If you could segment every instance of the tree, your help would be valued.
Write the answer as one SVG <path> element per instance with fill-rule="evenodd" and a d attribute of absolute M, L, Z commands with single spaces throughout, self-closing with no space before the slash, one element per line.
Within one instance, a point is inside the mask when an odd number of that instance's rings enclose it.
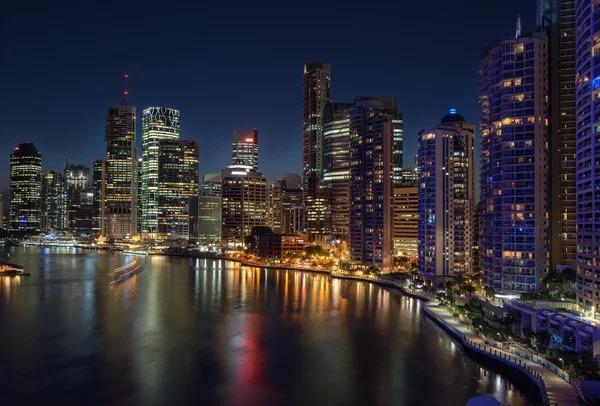
<path fill-rule="evenodd" d="M 374 265 L 370 265 L 367 269 L 367 274 L 374 275 L 379 275 L 382 273 L 380 269 L 376 266 Z"/>
<path fill-rule="evenodd" d="M 546 352 L 549 346 L 550 342 L 550 333 L 546 330 L 535 333 L 535 339 L 537 348 L 538 346 L 538 351 L 542 348 L 542 353 Z"/>
<path fill-rule="evenodd" d="M 485 286 L 484 288 L 485 296 L 489 298 L 491 298 L 495 296 L 495 292 L 496 293 L 494 288 L 490 286 Z"/>
<path fill-rule="evenodd" d="M 576 271 L 571 268 L 567 268 L 562 271 L 552 270 L 544 277 L 543 282 L 547 286 L 549 295 L 554 298 L 559 298 L 571 296 L 574 291 L 576 279 Z"/>

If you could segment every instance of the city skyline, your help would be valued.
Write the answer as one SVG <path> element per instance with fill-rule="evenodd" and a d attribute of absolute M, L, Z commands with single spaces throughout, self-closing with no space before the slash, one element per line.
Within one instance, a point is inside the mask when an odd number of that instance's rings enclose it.
<path fill-rule="evenodd" d="M 5 129 L 0 146 L 8 156 L 16 144 L 32 141 L 44 156 L 43 172 L 62 169 L 65 157 L 71 162 L 91 166 L 93 161 L 102 157 L 97 151 L 103 150 L 103 122 L 106 106 L 118 104 L 125 86 L 121 75 L 129 73 L 130 104 L 141 111 L 149 106 L 158 105 L 180 110 L 185 119 L 181 128 L 181 138 L 199 140 L 201 174 L 219 172 L 230 160 L 229 149 L 232 131 L 246 128 L 259 128 L 261 133 L 261 155 L 272 157 L 261 162 L 261 171 L 270 179 L 301 171 L 301 144 L 302 122 L 297 113 L 302 109 L 302 100 L 297 91 L 301 83 L 302 63 L 318 59 L 332 66 L 333 101 L 347 101 L 362 94 L 377 94 L 398 97 L 398 110 L 404 113 L 404 160 L 411 161 L 416 149 L 417 134 L 451 107 L 455 107 L 471 122 L 477 122 L 478 114 L 477 94 L 480 51 L 492 40 L 510 35 L 517 13 L 522 13 L 525 31 L 535 30 L 535 5 L 510 0 L 498 9 L 493 21 L 476 22 L 443 42 L 460 43 L 465 52 L 456 53 L 443 46 L 437 47 L 436 56 L 423 51 L 440 41 L 439 34 L 451 24 L 441 18 L 459 11 L 441 3 L 433 10 L 417 5 L 404 6 L 415 17 L 428 15 L 435 24 L 415 39 L 398 45 L 406 51 L 382 64 L 355 63 L 348 52 L 354 44 L 341 41 L 338 48 L 327 42 L 303 45 L 292 33 L 290 48 L 274 60 L 264 60 L 275 48 L 280 49 L 281 39 L 272 39 L 263 45 L 257 44 L 256 55 L 250 56 L 244 65 L 230 63 L 231 57 L 226 55 L 209 67 L 203 66 L 199 76 L 213 75 L 215 84 L 194 78 L 190 70 L 198 68 L 198 60 L 185 53 L 180 62 L 171 66 L 161 62 L 146 69 L 149 58 L 142 53 L 147 45 L 140 41 L 126 57 L 121 44 L 111 51 L 112 58 L 95 66 L 97 56 L 86 52 L 79 55 L 83 69 L 56 72 L 54 67 L 25 66 L 17 73 L 9 66 L 0 67 L 11 80 L 5 87 L 2 111 L 12 118 Z M 16 9 L 6 29 L 16 37 L 12 43 L 28 49 L 40 46 L 31 42 L 34 31 L 46 28 L 43 35 L 49 39 L 67 34 L 42 22 L 35 26 L 19 25 L 26 16 Z M 225 113 L 219 101 L 248 93 L 256 95 L 252 103 L 238 103 Z M 82 34 L 81 38 L 65 44 L 65 50 L 76 47 L 79 40 L 101 38 L 102 32 L 90 32 L 76 26 L 69 29 Z M 223 40 L 230 50 L 250 46 L 240 33 L 236 31 Z M 415 23 L 407 21 L 397 33 L 390 27 L 388 35 L 410 38 L 415 32 Z M 472 16 L 482 15 L 487 7 L 469 0 L 466 8 Z M 0 169 L 0 190 L 8 191 L 8 170 L 4 164 Z M 7 56 L 24 60 L 31 57 L 11 45 Z M 38 119 L 26 127 L 22 126 L 25 111 L 35 111 Z M 434 101 L 420 89 L 425 85 L 440 89 Z M 91 16 L 91 9 L 80 10 L 82 21 L 94 21 L 102 16 Z M 278 26 L 276 9 L 271 15 L 274 21 L 262 28 L 256 35 L 262 35 L 274 25 Z M 445 73 L 441 76 L 432 65 L 439 58 L 444 58 Z M 183 47 L 194 32 L 178 31 Z M 264 63 L 276 63 L 276 73 L 261 68 Z M 69 105 L 72 113 L 62 118 L 62 105 Z M 171 75 L 163 82 L 155 81 L 158 74 Z M 49 10 L 52 22 L 64 18 Z M 142 18 L 132 20 L 133 27 L 143 26 Z M 227 79 L 232 81 L 224 88 L 218 84 Z M 141 120 L 138 120 L 136 132 L 141 135 Z M 364 18 L 348 10 L 349 17 Z M 327 8 L 322 19 L 335 11 Z M 24 110 L 16 107 L 24 103 L 29 107 Z M 137 149 L 141 152 L 141 140 L 139 135 Z M 64 63 L 70 63 L 70 56 L 65 55 Z M 29 35 L 18 36 L 24 28 Z M 29 89 L 36 89 L 35 97 Z M 52 120 L 54 126 L 45 125 Z"/>

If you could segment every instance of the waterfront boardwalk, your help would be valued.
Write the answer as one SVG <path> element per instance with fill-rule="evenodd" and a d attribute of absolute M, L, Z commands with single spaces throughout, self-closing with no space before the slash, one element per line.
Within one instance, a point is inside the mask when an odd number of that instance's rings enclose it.
<path fill-rule="evenodd" d="M 399 289 L 404 293 L 427 302 L 423 307 L 425 313 L 440 325 L 450 334 L 467 348 L 508 364 L 528 375 L 540 388 L 545 403 L 551 406 L 578 406 L 578 393 L 574 386 L 543 366 L 533 361 L 513 355 L 514 354 L 486 344 L 484 340 L 453 317 L 451 313 L 444 308 L 439 306 L 438 300 L 432 295 L 427 295 L 408 290 L 406 286 L 391 280 L 372 276 L 355 276 L 333 271 L 331 275 L 338 278 L 360 280 Z"/>
<path fill-rule="evenodd" d="M 545 387 L 550 406 L 575 406 L 579 405 L 577 398 L 577 392 L 575 388 L 557 375 L 543 366 L 533 361 L 518 357 L 511 353 L 491 346 L 486 344 L 483 339 L 453 318 L 453 317 L 446 309 L 439 307 L 437 300 L 428 302 L 425 306 L 426 311 L 429 315 L 456 332 L 462 339 L 463 343 L 473 350 L 478 351 L 502 360 L 511 364 L 525 372 L 528 372 L 542 378 L 543 382 L 542 387 Z"/>

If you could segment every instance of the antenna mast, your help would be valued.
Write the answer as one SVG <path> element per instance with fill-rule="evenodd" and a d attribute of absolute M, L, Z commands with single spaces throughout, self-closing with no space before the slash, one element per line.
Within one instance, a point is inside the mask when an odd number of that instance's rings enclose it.
<path fill-rule="evenodd" d="M 122 103 L 123 106 L 127 106 L 128 104 L 128 82 L 129 76 L 126 72 L 126 74 L 124 74 L 124 97 Z"/>

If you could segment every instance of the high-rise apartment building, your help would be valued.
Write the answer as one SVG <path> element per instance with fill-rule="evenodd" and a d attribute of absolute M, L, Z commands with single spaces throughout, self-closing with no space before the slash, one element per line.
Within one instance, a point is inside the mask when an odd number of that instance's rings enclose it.
<path fill-rule="evenodd" d="M 258 130 L 250 130 L 234 131 L 232 141 L 232 165 L 247 165 L 252 167 L 254 171 L 258 171 Z"/>
<path fill-rule="evenodd" d="M 51 230 L 56 231 L 64 230 L 68 225 L 68 191 L 65 177 L 60 173 L 56 171 L 51 171 L 42 176 L 41 201 L 41 229 L 45 231 Z"/>
<path fill-rule="evenodd" d="M 305 222 L 309 242 L 322 240 L 326 234 L 327 222 L 327 189 L 322 185 L 323 163 L 323 131 L 325 106 L 332 102 L 331 77 L 331 66 L 320 62 L 313 62 L 304 64 L 303 89 L 303 183 L 304 202 L 306 211 Z"/>
<path fill-rule="evenodd" d="M 151 107 L 143 110 L 142 123 L 142 197 L 142 211 L 141 215 L 142 219 L 141 223 L 142 237 L 147 238 L 154 239 L 158 238 L 159 216 L 158 202 L 159 174 L 158 162 L 160 153 L 159 148 L 159 142 L 162 140 L 178 140 L 180 137 L 180 112 L 174 109 L 161 107 Z"/>
<path fill-rule="evenodd" d="M 217 244 L 221 239 L 221 196 L 200 196 L 198 199 L 198 243 L 207 245 L 212 244 Z"/>
<path fill-rule="evenodd" d="M 543 288 L 542 280 L 548 270 L 548 237 L 547 214 L 548 181 L 547 148 L 547 42 L 545 33 L 521 34 L 519 21 L 516 35 L 495 42 L 484 51 L 482 58 L 480 102 L 481 110 L 481 137 L 480 200 L 482 207 L 480 214 L 480 258 L 485 284 L 505 293 L 515 294 L 536 292 Z"/>
<path fill-rule="evenodd" d="M 10 211 L 9 213 L 10 229 L 17 231 L 36 231 L 40 229 L 41 225 L 41 190 L 42 176 L 41 172 L 42 162 L 42 156 L 32 142 L 18 145 L 10 156 Z"/>
<path fill-rule="evenodd" d="M 0 190 L 0 229 L 4 229 L 4 202 L 2 193 Z"/>
<path fill-rule="evenodd" d="M 600 316 L 600 211 L 600 191 L 600 150 L 597 146 L 600 139 L 600 108 L 597 103 L 600 98 L 600 64 L 598 60 L 600 53 L 600 0 L 576 2 L 576 115 L 577 119 L 576 130 L 576 186 L 577 262 L 577 298 L 581 307 L 595 317 Z"/>
<path fill-rule="evenodd" d="M 541 27 L 548 35 L 548 55 L 549 89 L 548 120 L 549 176 L 548 180 L 549 256 L 551 269 L 561 266 L 574 266 L 576 262 L 576 153 L 575 56 L 575 0 L 544 0 L 540 15 Z"/>
<path fill-rule="evenodd" d="M 349 146 L 350 142 L 350 118 L 351 112 L 354 107 L 354 103 L 331 103 L 325 106 L 324 117 L 323 140 L 323 182 L 328 194 L 327 200 L 330 212 L 328 232 L 342 239 L 347 239 L 349 227 L 350 183 L 350 170 L 349 166 L 350 158 Z"/>
<path fill-rule="evenodd" d="M 394 188 L 393 215 L 394 213 L 393 234 L 394 256 L 401 257 L 407 257 L 415 261 L 419 255 L 418 251 L 419 243 L 419 198 L 418 194 L 419 188 L 415 186 L 413 187 L 406 187 Z"/>
<path fill-rule="evenodd" d="M 393 159 L 394 141 L 394 122 L 396 115 L 395 98 L 360 98 L 355 100 L 356 107 L 352 111 L 350 119 L 350 217 L 349 240 L 350 256 L 352 260 L 367 265 L 375 265 L 384 271 L 390 271 L 393 265 L 393 191 L 394 163 Z"/>
<path fill-rule="evenodd" d="M 282 183 L 282 179 L 278 178 L 268 184 L 268 193 L 267 191 L 268 203 L 267 224 L 273 232 L 281 233 L 282 209 L 281 203 Z"/>
<path fill-rule="evenodd" d="M 224 245 L 230 247 L 244 246 L 244 238 L 251 233 L 254 226 L 267 226 L 267 189 L 266 178 L 262 173 L 254 171 L 250 165 L 230 165 L 222 170 L 222 215 L 221 240 Z"/>
<path fill-rule="evenodd" d="M 104 226 L 101 227 L 101 219 L 105 219 L 104 210 L 105 206 L 104 202 L 105 184 L 106 164 L 106 160 L 97 160 L 93 162 L 92 187 L 93 198 L 92 209 L 92 231 L 97 234 L 104 235 L 103 232 Z"/>
<path fill-rule="evenodd" d="M 156 183 L 157 189 L 157 212 L 158 226 L 155 238 L 164 239 L 190 239 L 189 221 L 190 199 L 198 197 L 199 193 L 199 144 L 195 140 L 163 139 L 158 141 L 157 148 L 159 152 L 157 163 L 158 182 Z"/>
<path fill-rule="evenodd" d="M 104 200 L 103 215 L 101 221 L 101 232 L 103 236 L 111 238 L 122 238 L 128 235 L 135 235 L 137 231 L 137 163 L 136 140 L 136 108 L 132 106 L 122 105 L 109 107 L 105 123 L 105 138 L 107 145 L 107 153 L 105 167 L 105 178 L 103 200 Z"/>
<path fill-rule="evenodd" d="M 437 127 L 422 130 L 419 134 L 418 151 L 420 170 L 419 209 L 419 268 L 423 276 L 435 285 L 444 285 L 445 281 L 460 274 L 471 273 L 473 264 L 472 254 L 473 246 L 473 218 L 476 207 L 475 202 L 476 185 L 475 176 L 475 126 L 467 124 L 462 116 L 452 109 L 449 114 L 445 115 Z"/>

